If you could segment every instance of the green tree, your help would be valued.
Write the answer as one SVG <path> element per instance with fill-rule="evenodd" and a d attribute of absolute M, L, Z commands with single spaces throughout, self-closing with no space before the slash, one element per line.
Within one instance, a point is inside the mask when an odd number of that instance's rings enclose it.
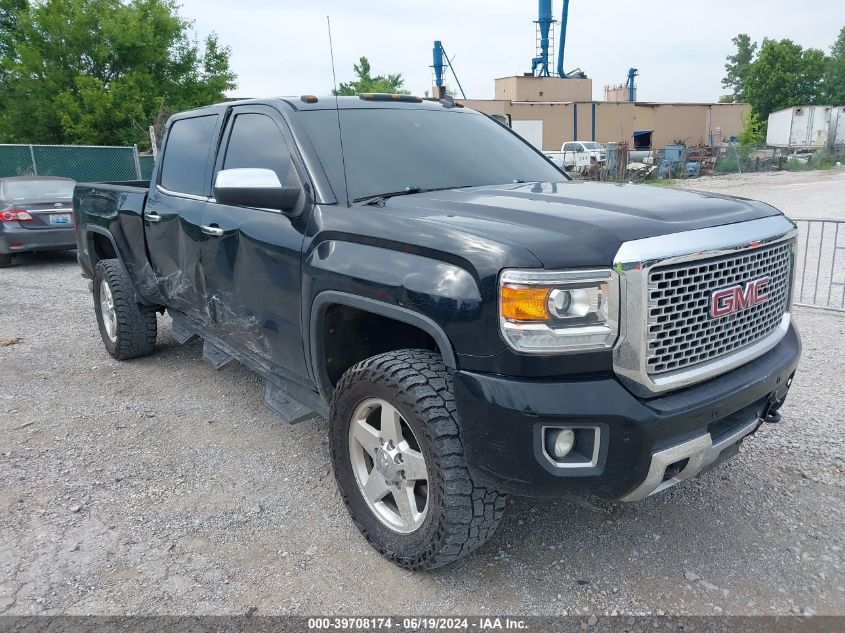
<path fill-rule="evenodd" d="M 765 125 L 754 112 L 753 110 L 749 110 L 742 116 L 743 124 L 743 129 L 738 135 L 738 139 L 741 145 L 758 145 L 766 142 L 766 132 L 767 122 Z"/>
<path fill-rule="evenodd" d="M 18 17 L 21 12 L 28 9 L 28 0 L 0 0 L 0 59 L 7 54 L 14 39 Z"/>
<path fill-rule="evenodd" d="M 829 105 L 838 106 L 845 104 L 845 28 L 842 28 L 836 41 L 831 50 L 831 54 L 826 63 L 824 78 L 824 85 L 823 89 L 825 102 Z"/>
<path fill-rule="evenodd" d="M 0 52 L 0 68 L 4 69 L 5 106 L 0 113 L 0 142 L 127 144 L 149 145 L 147 130 L 163 109 L 171 111 L 206 105 L 222 99 L 225 91 L 235 86 L 235 76 L 229 68 L 229 50 L 212 34 L 201 44 L 190 37 L 191 23 L 179 15 L 176 0 L 44 0 L 29 4 L 15 14 L 14 32 L 8 50 Z"/>
<path fill-rule="evenodd" d="M 379 75 L 372 78 L 370 64 L 367 58 L 362 56 L 357 64 L 352 65 L 357 80 L 346 83 L 341 83 L 333 93 L 339 96 L 353 96 L 366 93 L 410 94 L 404 87 L 404 81 L 401 74 L 389 74 L 385 76 Z"/>
<path fill-rule="evenodd" d="M 737 49 L 735 55 L 728 55 L 725 67 L 726 74 L 722 81 L 722 87 L 731 90 L 730 94 L 726 96 L 725 102 L 740 102 L 745 101 L 744 86 L 757 49 L 757 42 L 752 42 L 748 34 L 739 34 L 731 40 Z"/>
<path fill-rule="evenodd" d="M 765 122 L 771 112 L 792 106 L 814 104 L 820 101 L 822 81 L 824 75 L 826 62 L 824 53 L 817 49 L 805 49 L 788 39 L 776 40 L 764 39 L 757 57 L 750 67 L 744 83 L 744 98 L 752 107 L 755 114 L 761 122 Z"/>

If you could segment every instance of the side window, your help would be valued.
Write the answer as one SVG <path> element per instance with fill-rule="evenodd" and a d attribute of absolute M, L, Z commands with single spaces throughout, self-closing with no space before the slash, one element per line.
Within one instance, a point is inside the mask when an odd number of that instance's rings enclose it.
<path fill-rule="evenodd" d="M 291 156 L 286 142 L 276 123 L 270 117 L 260 114 L 249 113 L 236 115 L 229 140 L 222 169 L 249 168 L 263 168 L 275 171 L 282 183 L 286 183 L 291 166 Z"/>
<path fill-rule="evenodd" d="M 570 143 L 566 143 L 564 147 L 564 151 L 567 152 L 575 151 L 575 149 L 574 144 Z"/>
<path fill-rule="evenodd" d="M 167 139 L 161 171 L 160 183 L 163 188 L 178 193 L 197 195 L 205 195 L 204 185 L 208 166 L 209 153 L 213 139 L 213 134 L 217 121 L 217 115 L 177 120 L 172 124 Z"/>

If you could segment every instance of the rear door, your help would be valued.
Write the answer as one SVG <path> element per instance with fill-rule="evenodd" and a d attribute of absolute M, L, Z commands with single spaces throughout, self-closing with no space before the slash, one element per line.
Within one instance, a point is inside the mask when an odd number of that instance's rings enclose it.
<path fill-rule="evenodd" d="M 223 232 L 220 236 L 207 238 L 203 245 L 206 293 L 214 327 L 219 336 L 266 359 L 273 364 L 306 377 L 301 321 L 301 250 L 312 203 L 301 193 L 297 215 L 288 215 L 276 210 L 225 205 L 210 200 L 205 215 L 205 225 Z M 229 117 L 215 169 L 261 168 L 274 170 L 282 182 L 305 182 L 307 174 L 294 149 L 295 145 L 283 119 L 277 111 L 267 106 L 236 106 Z"/>
<path fill-rule="evenodd" d="M 219 130 L 219 113 L 201 116 L 175 119 L 168 130 L 160 167 L 152 184 L 144 211 L 144 223 L 150 260 L 158 285 L 167 305 L 209 324 L 209 312 L 205 300 L 204 277 L 201 258 L 201 243 L 206 236 L 202 233 L 201 226 L 210 191 L 210 173 Z"/>

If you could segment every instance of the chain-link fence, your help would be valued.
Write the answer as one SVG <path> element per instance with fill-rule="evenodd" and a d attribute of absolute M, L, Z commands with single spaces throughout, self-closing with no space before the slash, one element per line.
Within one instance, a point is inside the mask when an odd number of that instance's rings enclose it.
<path fill-rule="evenodd" d="M 644 150 L 632 149 L 625 143 L 607 143 L 606 148 L 606 159 L 604 163 L 596 163 L 572 174 L 585 179 L 605 180 L 619 182 L 637 182 L 694 178 L 707 175 L 738 174 L 777 171 L 795 171 L 832 169 L 845 163 L 845 147 L 840 147 L 810 151 L 799 151 L 750 145 L 728 144 L 715 147 L 671 145 L 664 148 Z"/>
<path fill-rule="evenodd" d="M 845 162 L 845 147 L 800 151 L 783 148 L 773 148 L 762 145 L 743 145 L 733 144 L 719 147 L 716 152 L 712 172 L 717 174 L 750 173 L 777 171 L 797 171 L 830 169 Z"/>
<path fill-rule="evenodd" d="M 79 182 L 125 181 L 148 179 L 152 169 L 152 157 L 139 157 L 136 147 L 49 145 L 0 145 L 0 177 L 31 175 L 68 177 Z"/>
<path fill-rule="evenodd" d="M 141 180 L 150 180 L 154 166 L 155 162 L 155 157 L 151 155 L 141 155 L 139 157 L 141 176 Z"/>

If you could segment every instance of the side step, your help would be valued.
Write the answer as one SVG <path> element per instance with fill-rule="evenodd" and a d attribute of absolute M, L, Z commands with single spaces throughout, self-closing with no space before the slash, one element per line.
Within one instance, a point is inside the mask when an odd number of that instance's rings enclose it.
<path fill-rule="evenodd" d="M 216 369 L 220 369 L 235 359 L 265 380 L 265 405 L 288 423 L 292 424 L 320 416 L 328 418 L 329 408 L 313 387 L 286 375 L 285 369 L 272 368 L 261 358 L 244 351 L 237 350 L 224 341 L 219 339 L 203 326 L 181 313 L 168 308 L 168 313 L 172 319 L 172 335 L 181 344 L 189 341 L 196 336 L 203 339 L 203 358 L 211 363 Z"/>
<path fill-rule="evenodd" d="M 184 344 L 188 342 L 196 336 L 196 332 L 187 325 L 183 319 L 179 318 L 173 318 L 171 329 L 172 334 L 175 340 L 180 344 Z"/>
<path fill-rule="evenodd" d="M 295 399 L 283 388 L 276 385 L 269 381 L 266 381 L 264 402 L 267 407 L 273 411 L 287 423 L 292 424 L 307 420 L 319 416 L 312 408 L 305 405 Z"/>
<path fill-rule="evenodd" d="M 206 339 L 203 343 L 203 358 L 212 364 L 213 367 L 218 370 L 232 361 L 233 357 Z"/>

